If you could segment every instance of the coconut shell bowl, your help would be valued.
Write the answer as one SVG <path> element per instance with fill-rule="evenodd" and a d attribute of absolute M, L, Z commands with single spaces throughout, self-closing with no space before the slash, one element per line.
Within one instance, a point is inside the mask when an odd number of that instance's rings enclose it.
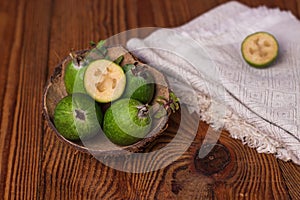
<path fill-rule="evenodd" d="M 65 70 L 68 63 L 72 60 L 71 56 L 67 56 L 55 69 L 54 72 L 48 81 L 44 91 L 43 100 L 43 113 L 48 125 L 52 130 L 53 134 L 64 143 L 82 152 L 96 154 L 98 155 L 119 154 L 123 152 L 141 152 L 148 145 L 160 136 L 164 131 L 168 125 L 168 120 L 171 112 L 170 109 L 163 106 L 166 111 L 164 116 L 158 118 L 152 117 L 152 124 L 150 132 L 146 136 L 135 143 L 127 146 L 120 146 L 113 143 L 108 139 L 102 130 L 93 137 L 84 142 L 80 140 L 70 140 L 64 137 L 57 129 L 54 124 L 54 112 L 59 101 L 68 95 L 64 81 Z M 168 87 L 167 81 L 163 74 L 154 68 L 140 61 L 123 47 L 119 46 L 115 47 L 107 47 L 107 56 L 113 61 L 123 55 L 123 59 L 119 65 L 122 66 L 135 63 L 137 66 L 141 66 L 151 73 L 154 78 L 155 83 L 159 83 L 154 86 L 155 90 L 153 98 L 149 104 L 153 109 L 163 107 L 160 100 L 164 99 L 167 103 L 170 99 L 170 91 Z M 85 56 L 89 50 L 82 50 L 75 53 Z M 100 104 L 101 109 L 104 110 L 111 104 Z"/>

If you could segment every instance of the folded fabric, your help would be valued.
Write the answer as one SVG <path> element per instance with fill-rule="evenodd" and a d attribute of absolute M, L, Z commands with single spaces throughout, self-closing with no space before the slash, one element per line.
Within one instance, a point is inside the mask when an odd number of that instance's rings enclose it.
<path fill-rule="evenodd" d="M 158 29 L 144 39 L 133 38 L 127 42 L 127 48 L 148 63 L 156 67 L 166 74 L 172 88 L 180 98 L 182 102 L 190 105 L 190 112 L 196 111 L 200 113 L 202 119 L 217 129 L 223 128 L 229 131 L 232 137 L 241 140 L 261 153 L 273 153 L 279 158 L 286 161 L 291 160 L 296 164 L 300 164 L 300 52 L 300 23 L 291 13 L 277 9 L 269 9 L 265 7 L 251 8 L 236 2 L 228 2 L 204 14 L 182 26 L 171 29 Z M 266 31 L 271 33 L 278 39 L 280 47 L 279 59 L 270 67 L 263 69 L 255 69 L 245 63 L 240 52 L 240 44 L 246 36 L 256 31 Z"/>

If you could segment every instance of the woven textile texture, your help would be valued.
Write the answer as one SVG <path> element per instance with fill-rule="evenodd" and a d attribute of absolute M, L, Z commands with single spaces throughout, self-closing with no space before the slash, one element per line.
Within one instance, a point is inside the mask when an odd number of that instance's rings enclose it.
<path fill-rule="evenodd" d="M 144 39 L 133 38 L 127 42 L 127 48 L 138 57 L 162 71 L 166 74 L 171 86 L 183 103 L 190 104 L 190 112 L 196 111 L 200 114 L 202 119 L 216 129 L 227 129 L 232 137 L 243 141 L 243 143 L 255 148 L 261 153 L 272 153 L 278 158 L 286 161 L 290 160 L 300 165 L 300 22 L 289 12 L 263 7 L 251 8 L 236 2 L 228 2 L 198 17 L 186 24 L 172 29 L 158 29 Z M 241 55 L 240 49 L 241 43 L 246 36 L 257 31 L 264 31 L 272 33 L 278 40 L 280 48 L 279 57 L 273 65 L 264 69 L 253 68 L 246 64 Z"/>

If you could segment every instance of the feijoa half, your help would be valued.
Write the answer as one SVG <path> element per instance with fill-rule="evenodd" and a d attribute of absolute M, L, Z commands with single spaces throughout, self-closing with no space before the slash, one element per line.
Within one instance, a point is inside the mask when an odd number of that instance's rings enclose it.
<path fill-rule="evenodd" d="M 125 74 L 121 67 L 112 61 L 104 59 L 100 59 L 92 62 L 88 65 L 84 75 L 84 86 L 88 94 L 97 101 L 101 103 L 107 103 L 115 100 L 119 98 L 123 93 L 125 89 L 126 83 L 126 79 Z"/>
<path fill-rule="evenodd" d="M 265 32 L 256 32 L 246 37 L 243 41 L 241 47 L 242 55 L 245 61 L 250 65 L 254 67 L 261 68 L 269 66 L 276 59 L 278 55 L 279 47 L 278 43 L 276 39 L 272 34 Z"/>

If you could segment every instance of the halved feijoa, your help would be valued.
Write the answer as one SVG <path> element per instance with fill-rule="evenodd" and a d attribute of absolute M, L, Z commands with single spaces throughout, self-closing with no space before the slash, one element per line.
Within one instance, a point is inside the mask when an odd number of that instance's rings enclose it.
<path fill-rule="evenodd" d="M 252 66 L 257 67 L 259 68 L 268 66 L 270 64 L 277 58 L 278 54 L 279 47 L 278 43 L 276 39 L 272 34 L 265 32 L 256 32 L 246 37 L 242 43 L 241 47 L 242 55 L 246 62 Z"/>
<path fill-rule="evenodd" d="M 84 75 L 84 86 L 88 94 L 97 101 L 101 103 L 105 103 L 113 101 L 119 98 L 123 93 L 125 88 L 126 82 L 126 78 L 124 73 L 121 67 L 113 62 L 105 59 L 100 59 L 102 60 L 97 60 L 92 62 L 88 65 Z"/>

